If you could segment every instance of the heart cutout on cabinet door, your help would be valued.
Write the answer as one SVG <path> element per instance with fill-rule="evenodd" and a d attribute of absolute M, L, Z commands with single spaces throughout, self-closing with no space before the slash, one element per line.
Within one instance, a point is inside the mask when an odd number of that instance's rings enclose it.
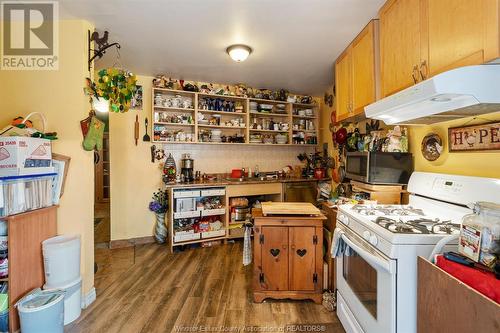
<path fill-rule="evenodd" d="M 277 257 L 279 255 L 280 251 L 279 249 L 270 249 L 270 252 L 273 257 Z"/>
<path fill-rule="evenodd" d="M 296 251 L 299 256 L 302 257 L 307 253 L 307 250 L 305 249 L 299 249 Z"/>

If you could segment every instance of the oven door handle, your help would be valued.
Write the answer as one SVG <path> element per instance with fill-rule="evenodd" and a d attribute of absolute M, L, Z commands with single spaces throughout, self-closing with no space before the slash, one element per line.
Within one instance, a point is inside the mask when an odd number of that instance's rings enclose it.
<path fill-rule="evenodd" d="M 365 260 L 372 265 L 382 269 L 390 273 L 390 274 L 394 274 L 396 270 L 396 266 L 394 262 L 390 260 L 388 261 L 383 260 L 357 245 L 346 236 L 345 233 L 341 233 L 341 237 L 345 243 L 361 256 Z"/>

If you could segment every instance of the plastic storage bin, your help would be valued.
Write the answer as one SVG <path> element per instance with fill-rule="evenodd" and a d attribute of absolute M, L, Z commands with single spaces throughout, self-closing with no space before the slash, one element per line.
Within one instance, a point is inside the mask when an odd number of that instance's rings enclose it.
<path fill-rule="evenodd" d="M 63 235 L 50 238 L 42 242 L 42 249 L 44 261 L 44 265 L 46 288 L 49 289 L 59 288 L 74 282 L 80 278 L 80 236 L 74 235 Z"/>
<path fill-rule="evenodd" d="M 60 286 L 56 289 L 65 291 L 64 298 L 64 325 L 71 323 L 79 317 L 81 313 L 81 291 L 82 281 L 80 277 L 77 280 L 67 285 L 64 286 Z M 43 289 L 47 289 L 47 285 L 44 285 Z"/>
<path fill-rule="evenodd" d="M 52 187 L 56 174 L 52 173 L 50 174 L 24 176 L 0 177 L 0 217 L 8 216 L 53 205 L 53 191 Z"/>
<path fill-rule="evenodd" d="M 63 333 L 64 329 L 64 291 L 56 290 L 49 290 L 43 291 L 38 288 L 29 293 L 16 303 L 20 319 L 21 332 L 26 333 L 38 333 L 42 332 L 59 333 Z"/>

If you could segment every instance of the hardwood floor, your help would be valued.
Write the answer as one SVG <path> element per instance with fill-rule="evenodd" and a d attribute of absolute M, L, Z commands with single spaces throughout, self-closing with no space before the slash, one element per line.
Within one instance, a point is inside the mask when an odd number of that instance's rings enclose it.
<path fill-rule="evenodd" d="M 165 246 L 150 244 L 127 248 L 110 250 L 106 249 L 96 249 L 96 261 L 100 267 L 94 279 L 98 298 L 89 308 L 83 311 L 79 319 L 65 328 L 65 332 L 118 332 L 122 333 L 135 332 L 276 332 L 287 325 L 317 325 L 321 332 L 344 332 L 335 314 L 326 310 L 322 305 L 317 305 L 310 301 L 269 301 L 259 304 L 253 303 L 251 289 L 252 267 L 242 267 L 242 242 L 238 242 L 211 248 L 193 249 L 171 255 Z M 248 327 L 257 327 L 261 330 L 250 331 Z"/>
<path fill-rule="evenodd" d="M 94 219 L 95 217 L 94 226 L 94 243 L 97 244 L 106 243 L 106 244 L 110 242 L 110 206 L 109 202 L 107 203 L 94 203 Z"/>

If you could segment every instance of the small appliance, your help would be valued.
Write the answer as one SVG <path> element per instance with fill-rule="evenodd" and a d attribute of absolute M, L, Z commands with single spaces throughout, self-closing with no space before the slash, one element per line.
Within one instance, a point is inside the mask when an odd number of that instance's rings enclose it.
<path fill-rule="evenodd" d="M 500 64 L 485 64 L 483 65 L 467 66 L 458 68 L 438 74 L 428 79 L 382 99 L 365 107 L 365 113 L 367 117 L 382 120 L 388 125 L 397 124 L 429 124 L 485 114 L 498 111 L 500 106 L 500 94 L 498 94 L 498 83 L 500 79 Z"/>
<path fill-rule="evenodd" d="M 346 158 L 346 177 L 350 179 L 372 184 L 407 184 L 410 177 L 413 171 L 413 157 L 411 153 L 379 152 L 348 152 Z"/>
<path fill-rule="evenodd" d="M 185 183 L 186 182 L 192 182 L 194 179 L 194 161 L 188 153 L 184 154 L 181 160 L 181 175 L 183 175 Z"/>

